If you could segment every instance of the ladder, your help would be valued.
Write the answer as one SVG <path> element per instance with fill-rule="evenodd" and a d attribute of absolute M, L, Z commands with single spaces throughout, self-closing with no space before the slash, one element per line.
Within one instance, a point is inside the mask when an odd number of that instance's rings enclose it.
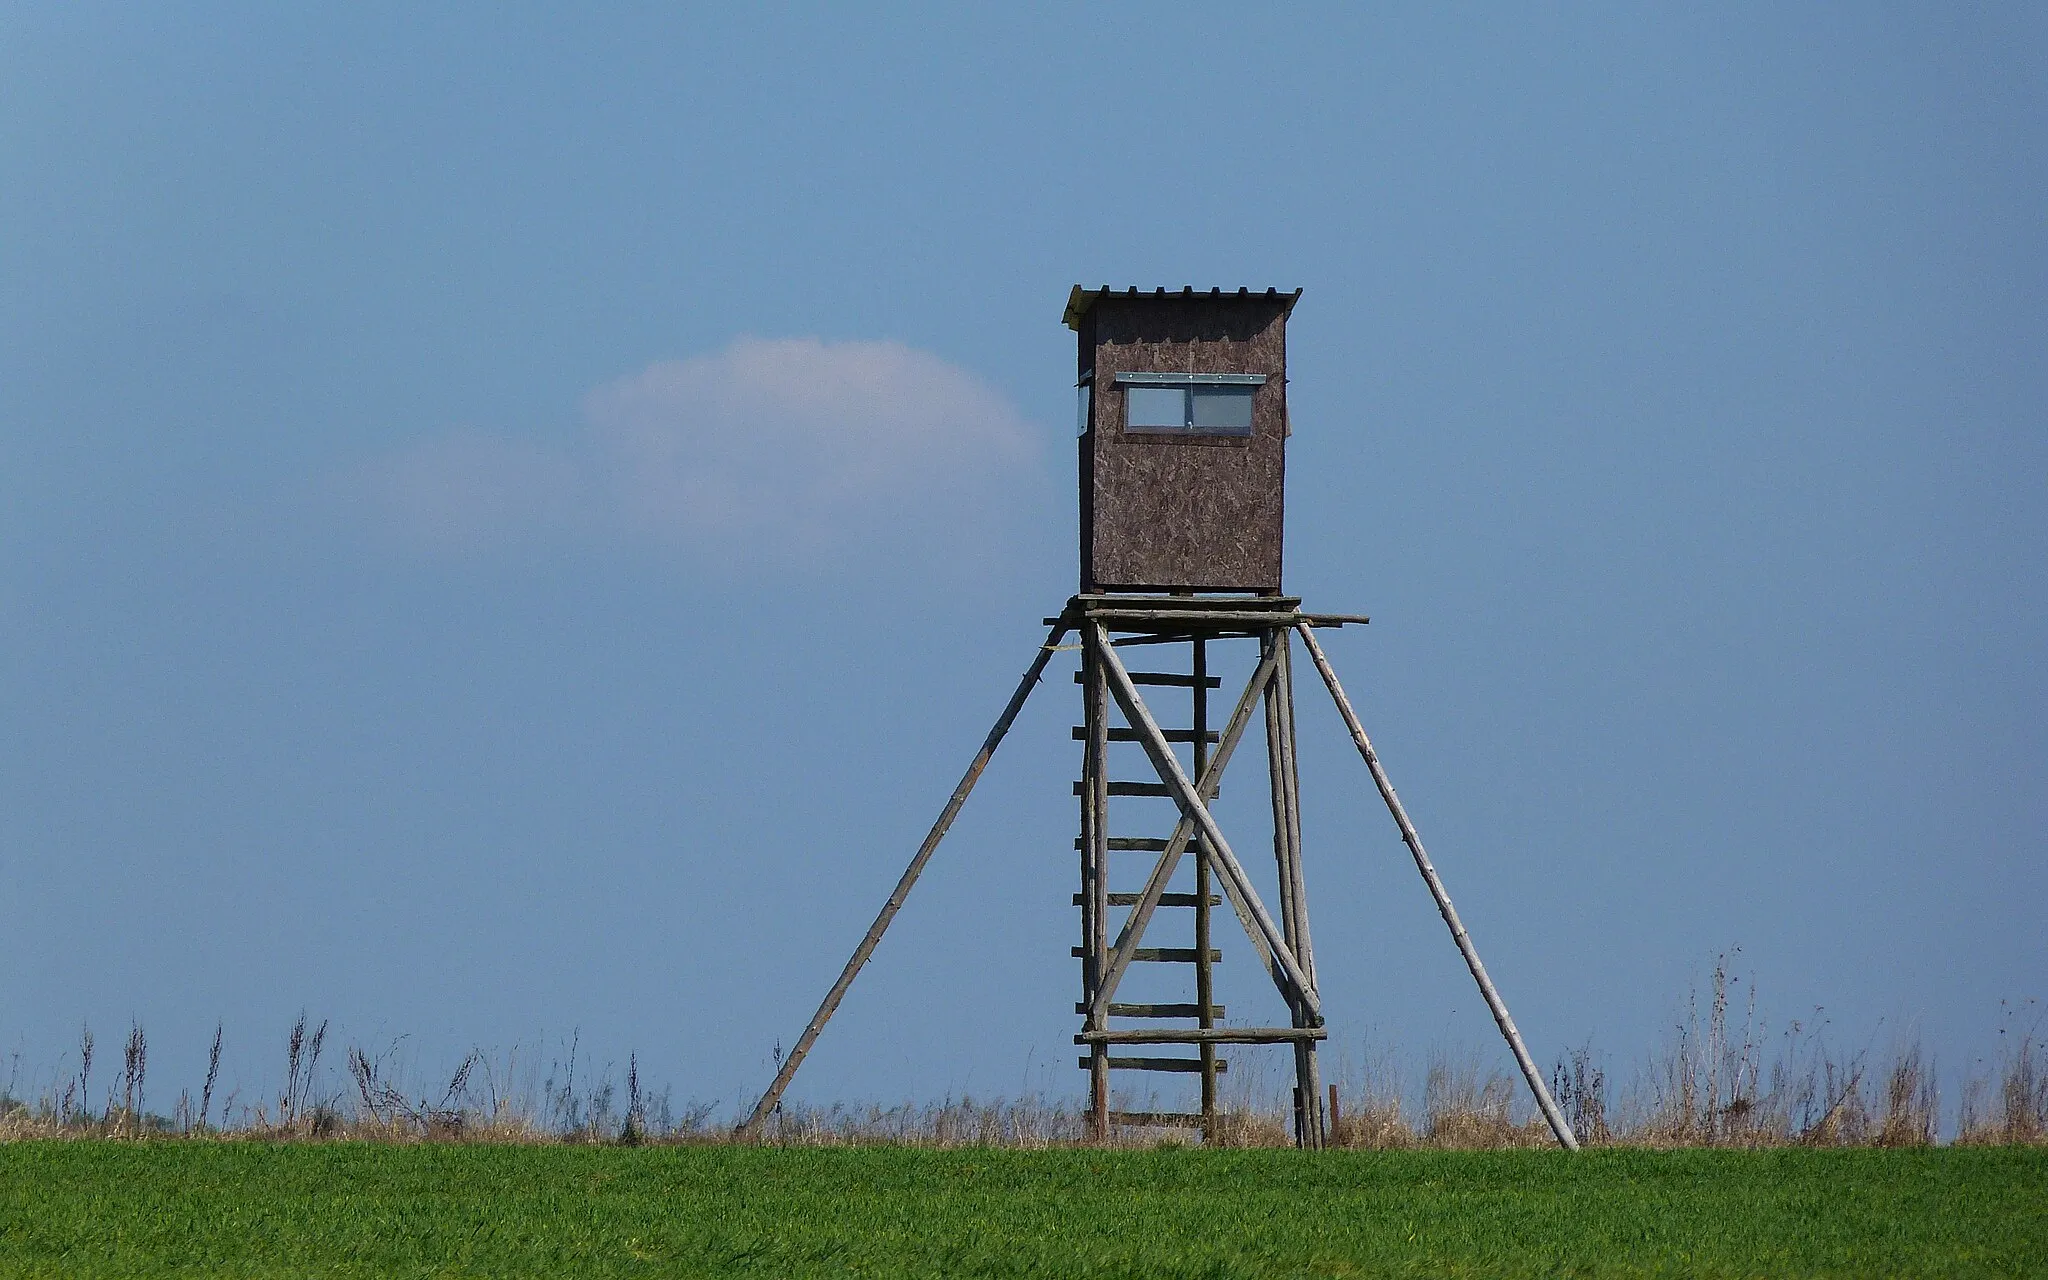
<path fill-rule="evenodd" d="M 1154 780 L 1112 776 L 1110 744 L 1146 741 L 1125 707 L 1124 724 L 1113 723 L 1107 664 L 1092 644 L 1084 644 L 1082 667 L 1073 677 L 1083 690 L 1083 721 L 1072 733 L 1083 744 L 1082 775 L 1072 789 L 1080 801 L 1079 865 L 1081 942 L 1071 952 L 1081 963 L 1082 1068 L 1089 1072 L 1092 1127 L 1099 1140 L 1121 1127 L 1174 1127 L 1198 1130 L 1207 1142 L 1218 1137 L 1218 1079 L 1230 1066 L 1217 1052 L 1221 1044 L 1290 1043 L 1296 1051 L 1295 1125 L 1299 1142 L 1320 1146 L 1322 1130 L 1314 1052 L 1321 1020 L 1291 1001 L 1290 1027 L 1224 1027 L 1225 1008 L 1214 1000 L 1214 969 L 1223 957 L 1214 937 L 1214 909 L 1224 904 L 1206 836 L 1183 820 L 1172 838 L 1124 834 L 1125 798 L 1175 796 L 1156 760 Z M 1186 670 L 1122 671 L 1143 703 L 1187 707 L 1186 727 L 1156 727 L 1169 749 L 1189 748 L 1193 766 L 1187 772 L 1206 806 L 1218 794 L 1221 772 L 1254 704 L 1265 703 L 1274 801 L 1276 855 L 1287 946 L 1313 983 L 1294 809 L 1291 703 L 1284 681 L 1285 629 L 1228 625 L 1167 631 L 1139 622 L 1119 626 L 1108 609 L 1097 617 L 1102 642 L 1188 649 Z M 1111 1072 L 1158 1072 L 1199 1075 L 1199 1110 L 1189 1112 L 1112 1110 Z M 1214 727 L 1209 694 L 1222 683 L 1210 670 L 1211 642 L 1223 638 L 1258 638 L 1263 662 L 1234 713 L 1228 735 Z M 1123 973 L 1111 959 L 1126 950 L 1129 964 L 1186 966 L 1195 992 L 1192 1002 L 1140 1003 L 1113 999 Z M 1112 890 L 1113 873 L 1138 861 L 1127 854 L 1153 854 L 1153 877 L 1144 893 Z M 1133 930 L 1149 944 L 1160 919 L 1152 910 L 1170 908 L 1169 945 L 1134 946 Z M 1274 959 L 1247 918 L 1252 943 L 1270 970 Z M 1137 1051 L 1138 1046 L 1184 1047 L 1176 1057 Z M 1191 874 L 1167 865 L 1185 853 Z M 1121 643 L 1107 638 L 1117 631 L 1132 633 Z M 1185 885 L 1177 891 L 1163 891 L 1168 879 Z"/>

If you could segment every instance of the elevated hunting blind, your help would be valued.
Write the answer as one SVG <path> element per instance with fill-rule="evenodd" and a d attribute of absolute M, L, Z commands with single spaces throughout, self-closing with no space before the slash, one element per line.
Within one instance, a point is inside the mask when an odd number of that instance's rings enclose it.
<path fill-rule="evenodd" d="M 1081 590 L 1085 592 L 1153 590 L 1280 593 L 1287 419 L 1285 325 L 1300 292 L 1087 290 L 1074 288 L 1063 319 L 1079 336 Z"/>
<path fill-rule="evenodd" d="M 1079 1066 L 1088 1073 L 1092 1133 L 1105 1141 L 1116 1131 L 1184 1127 L 1217 1137 L 1219 1048 L 1272 1044 L 1293 1053 L 1294 1128 L 1300 1146 L 1323 1146 L 1336 1119 L 1334 1086 L 1325 1107 L 1316 1049 L 1327 1036 L 1311 941 L 1298 790 L 1292 673 L 1293 641 L 1310 656 L 1544 1116 L 1562 1146 L 1577 1147 L 1313 631 L 1367 621 L 1363 616 L 1309 613 L 1282 591 L 1285 454 L 1289 433 L 1285 327 L 1301 292 L 1073 288 L 1063 319 L 1078 335 L 1080 526 L 1080 592 L 1067 601 L 1003 712 L 872 925 L 742 1128 L 762 1135 L 793 1076 L 894 917 L 1053 657 L 1079 650 L 1081 774 L 1076 782 L 1079 940 Z M 1233 848 L 1210 806 L 1256 712 L 1262 716 L 1273 868 L 1256 876 Z M 1215 909 L 1226 906 L 1279 999 L 1271 1015 L 1229 1018 L 1214 993 Z M 1133 1109 L 1111 1085 L 1114 1072 L 1198 1075 L 1199 1108 L 1175 1113 Z M 1224 643 L 1236 641 L 1251 674 L 1225 717 L 1211 714 Z M 1180 975 L 1183 999 L 1118 998 L 1133 966 Z M 1186 707 L 1168 728 L 1148 700 Z"/>

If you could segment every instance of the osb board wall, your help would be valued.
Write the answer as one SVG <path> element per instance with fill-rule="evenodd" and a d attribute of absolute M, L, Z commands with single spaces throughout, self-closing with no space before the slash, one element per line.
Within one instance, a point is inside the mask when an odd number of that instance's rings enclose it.
<path fill-rule="evenodd" d="M 1080 367 L 1095 377 L 1091 430 L 1081 440 L 1082 580 L 1083 590 L 1186 590 L 1279 592 L 1281 584 L 1285 434 L 1285 315 L 1290 296 L 1141 295 L 1133 297 L 1104 296 L 1082 317 Z M 1254 395 L 1250 437 L 1198 437 L 1124 433 L 1124 398 L 1115 384 L 1115 373 L 1129 372 L 1262 373 L 1269 379 Z"/>

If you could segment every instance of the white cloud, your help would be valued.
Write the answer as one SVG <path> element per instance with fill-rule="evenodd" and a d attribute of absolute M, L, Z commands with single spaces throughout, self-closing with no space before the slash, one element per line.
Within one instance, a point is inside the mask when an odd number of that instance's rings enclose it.
<path fill-rule="evenodd" d="M 474 548 L 517 538 L 570 534 L 633 538 L 726 555 L 809 553 L 921 535 L 944 525 L 988 521 L 1039 475 L 1037 434 L 1005 399 L 968 372 L 927 352 L 890 342 L 740 338 L 714 353 L 659 363 L 587 393 L 580 430 L 556 448 L 473 430 L 416 444 L 375 469 L 380 501 L 406 537 L 446 549 Z"/>

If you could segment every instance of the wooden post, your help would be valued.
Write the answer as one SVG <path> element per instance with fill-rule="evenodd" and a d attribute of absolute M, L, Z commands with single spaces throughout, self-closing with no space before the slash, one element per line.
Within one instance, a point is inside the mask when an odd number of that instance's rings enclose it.
<path fill-rule="evenodd" d="M 1261 646 L 1274 669 L 1275 677 L 1267 686 L 1263 705 L 1269 773 L 1269 787 L 1273 824 L 1273 846 L 1278 878 L 1281 923 L 1291 946 L 1295 944 L 1295 904 L 1288 849 L 1291 827 L 1284 776 L 1287 762 L 1281 732 L 1278 677 L 1281 647 L 1286 633 L 1275 631 L 1261 636 Z M 1290 1006 L 1299 1010 L 1290 1000 Z"/>
<path fill-rule="evenodd" d="M 1281 903 L 1282 924 L 1293 952 L 1313 984 L 1314 972 L 1307 928 L 1306 901 L 1299 846 L 1298 785 L 1294 752 L 1288 631 L 1278 627 L 1261 638 L 1276 668 L 1265 701 L 1274 847 Z M 1313 1043 L 1298 1042 L 1295 1048 L 1297 1143 L 1308 1150 L 1320 1147 L 1322 1134 L 1320 1076 Z M 1307 1025 L 1299 1002 L 1289 1001 L 1296 1027 Z"/>
<path fill-rule="evenodd" d="M 1303 866 L 1296 738 L 1291 672 L 1291 653 L 1288 634 L 1284 630 L 1277 635 L 1276 671 L 1269 696 L 1278 703 L 1280 728 L 1279 739 L 1284 761 L 1281 782 L 1287 820 L 1287 875 L 1292 885 L 1293 932 L 1295 952 L 1313 987 L 1316 976 L 1307 904 L 1307 893 Z M 1316 1106 L 1320 1106 L 1318 1090 Z"/>
<path fill-rule="evenodd" d="M 1213 963 L 1211 958 L 1210 871 L 1206 855 L 1195 858 L 1195 897 L 1194 920 L 1198 1025 L 1203 1030 L 1213 1029 Z M 1208 760 L 1208 723 L 1207 652 L 1205 639 L 1197 635 L 1191 642 L 1193 754 L 1193 774 L 1199 780 L 1206 775 Z M 1204 1143 L 1214 1140 L 1217 1098 L 1216 1077 L 1216 1052 L 1213 1042 L 1205 1041 L 1198 1046 L 1201 1063 L 1200 1107 Z"/>
<path fill-rule="evenodd" d="M 1276 650 L 1276 669 L 1268 701 L 1278 709 L 1278 743 L 1283 761 L 1276 782 L 1281 794 L 1285 816 L 1285 865 L 1281 873 L 1290 887 L 1290 942 L 1313 988 L 1315 973 L 1301 845 L 1298 774 L 1292 693 L 1290 637 L 1285 630 L 1278 630 L 1273 638 Z M 1316 1044 L 1303 1040 L 1295 1045 L 1297 1077 L 1303 1099 L 1301 1145 L 1310 1149 L 1322 1149 L 1325 1139 L 1320 1072 Z"/>
<path fill-rule="evenodd" d="M 952 823 L 1036 685 L 1057 646 L 1071 626 L 1064 615 L 1053 626 L 1004 709 L 882 909 L 784 1062 L 772 1083 L 740 1130 L 741 1136 L 757 1137 L 768 1116 L 774 1113 L 791 1080 L 862 967 L 869 958 Z"/>
<path fill-rule="evenodd" d="M 1490 979 L 1410 819 L 1406 813 L 1336 675 L 1306 623 L 1295 625 L 1375 782 L 1466 963 L 1559 1144 L 1576 1152 L 1579 1144 L 1545 1084 L 1502 999 Z"/>
<path fill-rule="evenodd" d="M 1091 871 L 1086 891 L 1089 896 L 1085 968 L 1090 975 L 1090 1011 L 1085 1025 L 1091 1031 L 1107 1030 L 1107 1001 L 1101 997 L 1106 969 L 1109 858 L 1108 853 L 1108 694 L 1095 642 L 1101 638 L 1100 623 L 1082 622 L 1084 662 L 1085 804 L 1093 814 L 1086 855 Z M 1090 1045 L 1090 1102 L 1091 1130 L 1094 1141 L 1106 1143 L 1109 1139 L 1110 1087 L 1108 1045 L 1097 1043 Z"/>

